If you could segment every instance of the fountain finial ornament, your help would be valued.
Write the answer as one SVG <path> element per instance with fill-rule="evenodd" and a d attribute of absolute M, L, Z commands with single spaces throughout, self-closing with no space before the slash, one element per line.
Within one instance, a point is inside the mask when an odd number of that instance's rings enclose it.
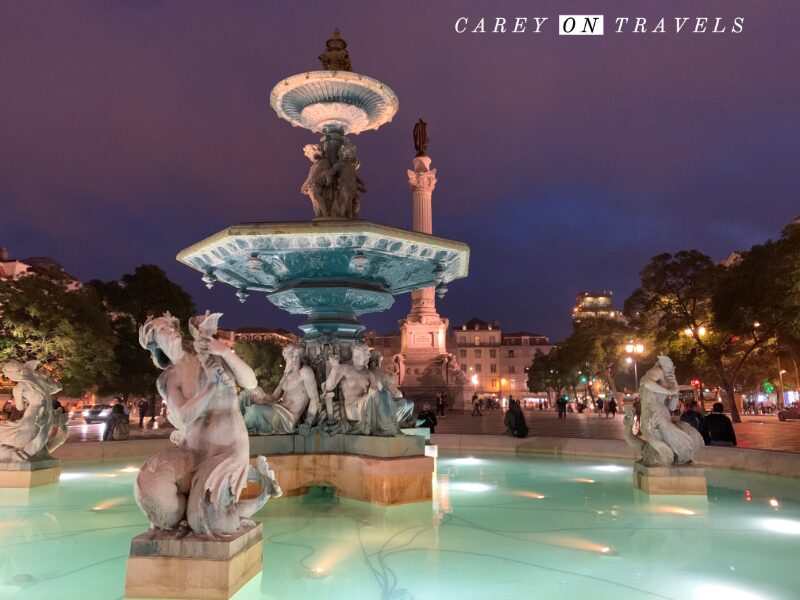
<path fill-rule="evenodd" d="M 319 57 L 324 70 L 341 71 L 352 71 L 352 66 L 347 48 L 347 44 L 345 40 L 341 38 L 339 28 L 334 29 L 332 38 L 328 39 L 326 43 L 326 49 Z"/>
<path fill-rule="evenodd" d="M 427 123 L 420 118 L 413 128 L 413 133 L 414 145 L 417 152 L 416 156 L 418 157 L 427 156 L 427 150 L 429 139 L 427 128 Z"/>

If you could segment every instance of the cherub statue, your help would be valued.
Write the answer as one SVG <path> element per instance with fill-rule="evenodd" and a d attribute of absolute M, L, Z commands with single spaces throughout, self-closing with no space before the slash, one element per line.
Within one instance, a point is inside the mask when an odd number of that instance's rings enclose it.
<path fill-rule="evenodd" d="M 301 193 L 308 195 L 311 201 L 315 217 L 325 217 L 330 216 L 332 195 L 331 178 L 330 171 L 331 165 L 321 145 L 317 144 L 307 144 L 303 150 L 304 154 L 312 163 L 308 176 L 301 189 Z"/>
<path fill-rule="evenodd" d="M 135 501 L 149 519 L 154 530 L 171 530 L 187 526 L 196 535 L 209 538 L 235 534 L 246 519 L 262 507 L 270 497 L 280 497 L 281 491 L 264 457 L 259 455 L 255 467 L 250 466 L 248 436 L 238 403 L 236 385 L 249 389 L 256 388 L 257 382 L 254 372 L 224 344 L 213 337 L 221 313 L 207 314 L 190 318 L 189 328 L 193 341 L 186 344 L 181 334 L 179 320 L 168 313 L 156 318 L 150 317 L 139 330 L 139 343 L 149 351 L 156 366 L 164 371 L 157 380 L 157 389 L 167 405 L 167 417 L 177 430 L 172 437 L 175 447 L 151 456 L 142 466 L 134 488 Z M 252 499 L 240 500 L 240 495 L 249 479 L 261 483 L 261 493 Z"/>
<path fill-rule="evenodd" d="M 703 445 L 703 440 L 699 433 L 686 423 L 686 428 L 673 424 L 670 413 L 678 406 L 678 385 L 673 364 L 668 356 L 658 356 L 658 362 L 641 378 L 639 390 L 640 407 L 639 434 L 635 435 L 633 431 L 635 416 L 628 409 L 624 422 L 624 436 L 629 445 L 635 449 L 643 464 L 649 466 L 666 466 L 690 463 L 693 459 L 695 451 Z"/>
<path fill-rule="evenodd" d="M 255 395 L 254 403 L 245 408 L 244 419 L 250 435 L 289 434 L 294 432 L 303 414 L 306 413 L 305 421 L 300 427 L 302 433 L 308 433 L 315 422 L 319 409 L 319 398 L 316 381 L 313 369 L 302 361 L 303 351 L 301 344 L 291 344 L 282 349 L 285 363 L 285 371 L 278 385 L 272 394 Z"/>
<path fill-rule="evenodd" d="M 404 398 L 400 389 L 396 382 L 396 376 L 392 373 L 381 371 L 383 356 L 380 351 L 374 349 L 370 351 L 369 368 L 375 379 L 382 383 L 384 389 L 388 391 L 394 401 L 398 423 L 403 423 L 409 420 L 413 414 L 414 406 L 413 402 Z"/>
<path fill-rule="evenodd" d="M 25 412 L 19 421 L 0 421 L 0 462 L 19 462 L 50 458 L 50 453 L 64 443 L 68 437 L 67 414 L 52 410 L 52 395 L 61 390 L 60 384 L 43 372 L 37 371 L 38 361 L 20 362 L 11 359 L 2 366 L 3 375 L 16 383 L 12 393 L 17 410 Z"/>
<path fill-rule="evenodd" d="M 402 383 L 405 376 L 405 358 L 402 353 L 398 353 L 393 356 L 393 372 L 396 378 L 396 385 L 399 387 Z"/>
<path fill-rule="evenodd" d="M 343 364 L 334 358 L 329 361 L 329 372 L 326 380 L 321 386 L 326 403 L 332 399 L 334 392 L 338 387 L 344 406 L 344 419 L 348 420 L 346 432 L 367 435 L 395 436 L 400 434 L 395 405 L 393 398 L 383 385 L 368 368 L 370 355 L 368 347 L 361 342 L 352 345 L 352 364 Z"/>
<path fill-rule="evenodd" d="M 338 151 L 338 160 L 329 173 L 331 182 L 335 176 L 334 198 L 331 210 L 331 216 L 355 219 L 359 218 L 360 204 L 359 193 L 366 193 L 367 187 L 357 174 L 360 164 L 358 160 L 356 147 L 345 137 Z"/>

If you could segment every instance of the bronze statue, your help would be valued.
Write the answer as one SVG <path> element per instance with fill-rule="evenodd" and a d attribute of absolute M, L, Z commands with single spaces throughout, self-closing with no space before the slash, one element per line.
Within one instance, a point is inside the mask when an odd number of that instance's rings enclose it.
<path fill-rule="evenodd" d="M 345 71 L 352 71 L 352 66 L 347 48 L 347 44 L 340 36 L 338 28 L 334 30 L 333 37 L 326 42 L 326 49 L 319 57 L 324 70 Z"/>
<path fill-rule="evenodd" d="M 427 123 L 420 118 L 418 123 L 415 124 L 413 131 L 414 145 L 417 152 L 416 156 L 427 156 L 427 150 L 429 139 L 427 129 Z"/>

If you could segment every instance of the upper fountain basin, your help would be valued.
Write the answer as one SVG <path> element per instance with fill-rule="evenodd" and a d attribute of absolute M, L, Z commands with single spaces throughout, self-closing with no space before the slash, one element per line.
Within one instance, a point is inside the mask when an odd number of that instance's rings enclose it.
<path fill-rule="evenodd" d="M 270 95 L 270 104 L 279 116 L 292 124 L 320 133 L 326 128 L 339 129 L 345 134 L 356 134 L 371 129 L 375 129 L 392 120 L 399 107 L 397 96 L 389 87 L 379 81 L 361 74 L 345 71 L 313 71 L 285 78 L 275 86 Z"/>
<path fill-rule="evenodd" d="M 316 285 L 362 287 L 393 295 L 438 285 L 443 294 L 447 282 L 468 276 L 469 249 L 466 244 L 417 232 L 409 231 L 361 220 L 326 219 L 309 222 L 246 223 L 230 227 L 180 252 L 177 257 L 179 261 L 204 273 L 204 280 L 209 284 L 219 281 L 232 285 L 243 294 L 254 291 L 273 294 Z"/>

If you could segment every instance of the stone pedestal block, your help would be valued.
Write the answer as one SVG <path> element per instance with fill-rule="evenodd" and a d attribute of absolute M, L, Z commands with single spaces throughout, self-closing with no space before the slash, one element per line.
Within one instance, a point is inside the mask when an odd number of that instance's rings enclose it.
<path fill-rule="evenodd" d="M 393 505 L 432 500 L 432 477 L 436 460 L 426 456 L 418 456 L 395 458 L 376 458 L 345 454 L 296 454 L 292 455 L 278 455 L 270 457 L 270 464 L 285 496 L 304 495 L 312 486 L 330 486 L 335 488 L 338 496 L 383 505 Z"/>
<path fill-rule="evenodd" d="M 633 470 L 633 483 L 635 488 L 647 494 L 654 495 L 696 495 L 705 496 L 707 492 L 707 486 L 705 474 L 703 468 L 685 465 L 676 467 L 670 466 L 648 467 L 636 461 Z"/>
<path fill-rule="evenodd" d="M 32 488 L 57 483 L 60 476 L 60 463 L 58 459 L 51 458 L 42 460 L 7 463 L 0 463 L 0 488 Z"/>
<path fill-rule="evenodd" d="M 200 538 L 191 533 L 180 539 L 171 533 L 160 532 L 156 533 L 147 532 L 133 538 L 127 566 L 125 593 L 126 599 L 149 598 L 212 600 L 228 600 L 248 581 L 262 570 L 263 534 L 261 523 L 244 527 L 239 534 L 228 539 L 213 540 Z"/>

